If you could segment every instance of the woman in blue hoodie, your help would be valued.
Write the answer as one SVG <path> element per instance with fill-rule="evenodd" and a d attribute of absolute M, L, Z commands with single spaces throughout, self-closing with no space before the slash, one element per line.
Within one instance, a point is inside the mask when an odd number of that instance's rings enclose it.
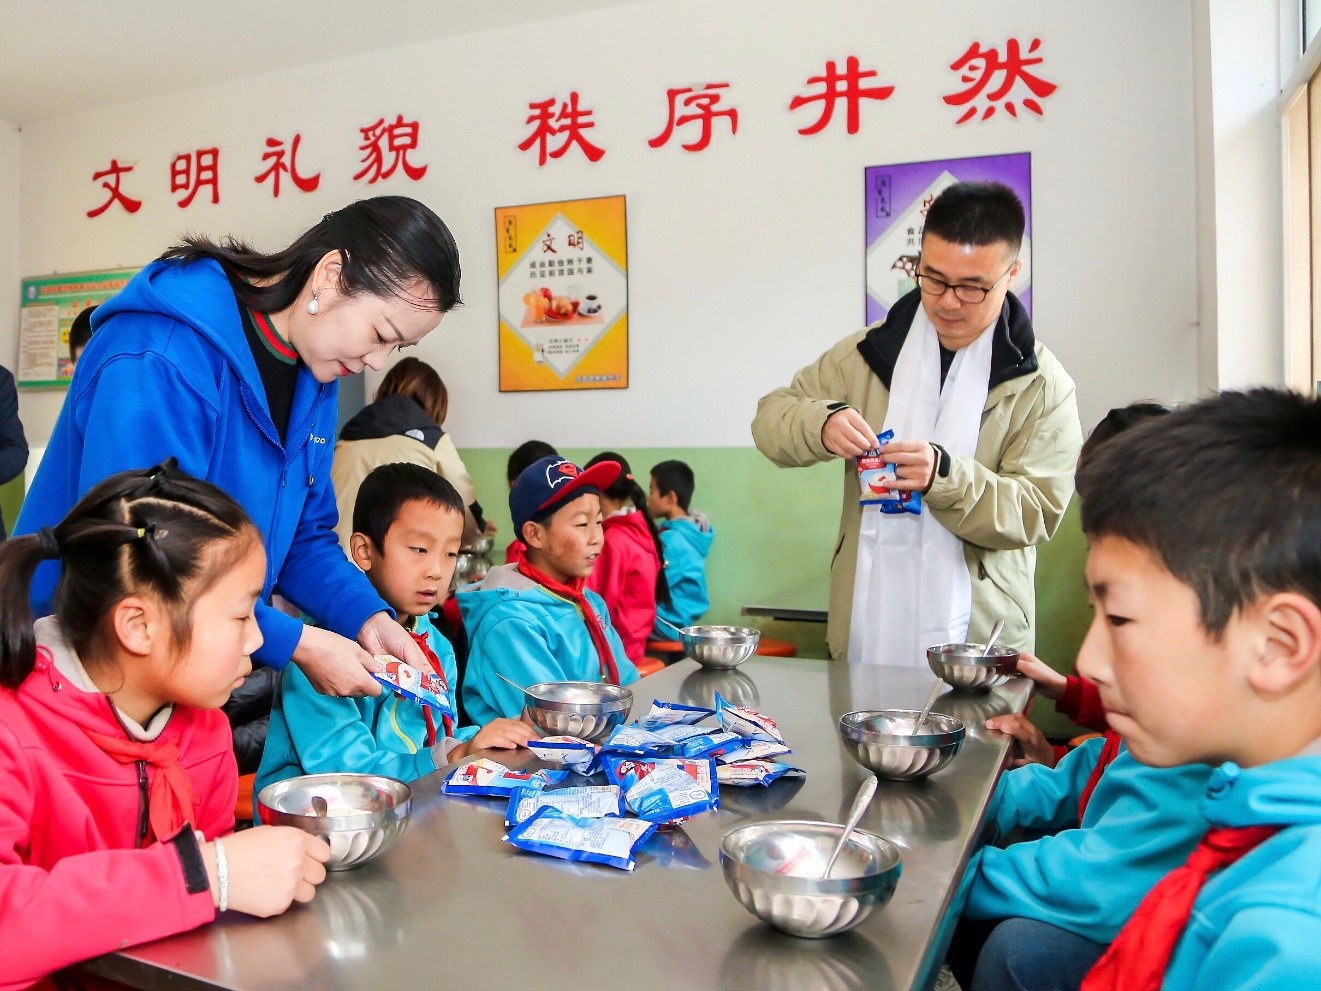
<path fill-rule="evenodd" d="M 61 519 L 91 486 L 115 472 L 177 458 L 181 468 L 224 489 L 242 505 L 263 534 L 269 564 L 257 616 L 265 642 L 254 658 L 276 669 L 293 660 L 327 695 L 378 694 L 373 654 L 388 653 L 421 666 L 422 655 L 365 577 L 346 557 L 334 537 L 337 515 L 330 474 L 340 377 L 382 367 L 394 348 L 418 343 L 459 300 L 460 268 L 457 247 L 446 225 L 427 206 L 405 197 L 377 197 L 329 213 L 284 250 L 264 255 L 233 239 L 187 238 L 140 272 L 121 293 L 97 308 L 86 349 L 14 531 L 27 534 Z M 58 562 L 45 562 L 34 582 L 33 606 L 45 614 L 58 577 Z M 320 624 L 309 627 L 269 604 L 274 590 L 299 606 Z"/>

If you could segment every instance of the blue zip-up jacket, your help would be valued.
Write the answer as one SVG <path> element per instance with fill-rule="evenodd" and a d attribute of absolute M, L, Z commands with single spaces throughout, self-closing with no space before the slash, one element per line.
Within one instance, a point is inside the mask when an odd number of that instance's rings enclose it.
<path fill-rule="evenodd" d="M 1104 740 L 1091 739 L 1064 757 L 1056 768 L 1032 764 L 1003 775 L 992 804 L 991 819 L 1001 836 L 1017 828 L 1059 831 L 1036 840 L 1014 843 L 1005 848 L 985 847 L 974 858 L 967 873 L 965 915 L 977 919 L 1026 918 L 1045 922 L 1099 943 L 1109 943 L 1153 885 L 1186 858 L 1206 829 L 1197 805 L 1212 769 L 1205 765 L 1155 769 L 1139 763 L 1125 747 L 1105 770 L 1089 800 L 1080 828 L 1077 813 L 1080 796 L 1097 762 Z"/>
<path fill-rule="evenodd" d="M 432 748 L 426 745 L 427 729 L 421 705 L 388 690 L 377 697 L 332 698 L 317 692 L 296 665 L 289 665 L 282 674 L 280 688 L 270 716 L 264 752 L 255 783 L 255 794 L 267 785 L 301 774 L 341 772 L 374 773 L 410 782 L 437 769 Z M 432 624 L 429 617 L 417 617 L 413 632 L 424 635 L 440 662 L 453 705 L 457 670 L 453 648 Z M 454 740 L 465 742 L 478 732 L 477 725 L 455 729 Z M 438 744 L 443 734 L 441 719 L 435 718 Z"/>
<path fill-rule="evenodd" d="M 276 589 L 329 629 L 353 640 L 370 615 L 389 608 L 339 547 L 334 531 L 337 514 L 330 473 L 337 415 L 337 383 L 318 383 L 305 366 L 299 366 L 285 444 L 281 443 L 268 410 L 264 389 L 244 332 L 240 310 L 229 281 L 219 264 L 209 260 L 188 264 L 156 261 L 93 314 L 95 332 L 81 360 L 14 531 L 25 534 L 60 521 L 90 487 L 119 471 L 149 467 L 174 455 L 183 471 L 221 487 L 242 505 L 262 534 L 269 561 L 257 617 L 265 642 L 255 656 L 262 663 L 281 668 L 289 660 L 302 632 L 302 623 L 267 604 Z M 38 616 L 49 612 L 59 562 L 43 562 L 34 581 L 32 601 Z"/>
<path fill-rule="evenodd" d="M 681 628 L 694 625 L 710 607 L 706 577 L 706 561 L 714 536 L 714 528 L 704 515 L 694 515 L 673 520 L 660 521 L 659 525 L 664 558 L 664 569 L 671 596 L 671 605 L 657 604 L 657 616 Z M 674 631 L 658 622 L 652 633 L 652 638 L 669 641 L 675 638 Z"/>
<path fill-rule="evenodd" d="M 524 696 L 497 676 L 497 671 L 521 686 L 554 681 L 602 681 L 600 661 L 581 612 L 573 602 L 562 598 L 518 572 L 516 564 L 492 568 L 481 582 L 463 587 L 456 594 L 470 648 L 462 694 L 467 714 L 481 726 L 498 717 L 519 718 L 524 708 Z M 588 589 L 586 597 L 603 626 L 623 685 L 640 678 L 610 620 L 603 599 Z"/>
<path fill-rule="evenodd" d="M 1303 755 L 1254 768 L 1242 768 L 1232 763 L 1223 765 L 1210 777 L 1200 809 L 1210 827 L 1281 826 L 1280 832 L 1208 880 L 1195 901 L 1190 921 L 1174 952 L 1162 986 L 1163 991 L 1265 991 L 1269 989 L 1309 989 L 1321 986 L 1321 756 L 1314 745 Z"/>

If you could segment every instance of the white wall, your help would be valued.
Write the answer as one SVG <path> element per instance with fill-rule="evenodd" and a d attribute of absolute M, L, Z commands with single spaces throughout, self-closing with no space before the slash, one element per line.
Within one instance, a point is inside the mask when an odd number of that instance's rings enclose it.
<path fill-rule="evenodd" d="M 957 0 L 926 6 L 892 0 L 829 0 L 771 7 L 756 0 L 658 0 L 607 11 L 346 60 L 25 127 L 23 137 L 24 222 L 20 241 L 21 275 L 145 263 L 185 228 L 247 235 L 266 248 L 281 245 L 321 214 L 369 191 L 415 194 L 435 207 L 454 229 L 464 257 L 466 307 L 450 316 L 418 353 L 438 365 L 451 389 L 451 428 L 462 446 L 507 446 L 537 434 L 567 446 L 744 445 L 756 400 L 862 321 L 862 169 L 871 164 L 1029 150 L 1033 155 L 1037 329 L 1077 379 L 1088 425 L 1113 405 L 1141 397 L 1180 399 L 1196 391 L 1195 264 L 1191 9 L 1187 3 L 1114 0 L 1106 4 L 1029 0 L 1009 5 Z M 632 387 L 627 392 L 498 394 L 492 209 L 499 205 L 618 193 L 629 196 Z M 1006 118 L 958 127 L 939 97 L 958 85 L 948 66 L 973 39 L 1002 46 L 1009 35 L 1043 38 L 1044 75 L 1060 85 L 1041 120 Z M 812 139 L 799 137 L 787 102 L 824 63 L 855 53 L 899 87 L 890 102 L 864 108 L 862 133 L 849 137 L 838 124 Z M 666 86 L 728 80 L 741 115 L 739 134 L 698 155 L 645 144 L 664 124 Z M 596 167 L 567 157 L 543 169 L 517 150 L 529 102 L 573 89 L 597 112 L 594 137 L 609 153 Z M 357 127 L 396 111 L 421 119 L 426 179 L 364 186 L 349 181 L 358 164 Z M 252 181 L 265 137 L 303 132 L 303 161 L 326 170 L 318 193 L 272 200 Z M 179 210 L 168 193 L 166 170 L 174 153 L 217 144 L 222 148 L 222 204 Z M 99 191 L 89 177 L 113 156 L 141 161 L 136 178 L 154 174 L 139 214 L 85 218 Z M 63 393 L 25 393 L 22 411 L 38 441 L 52 425 Z M 16 350 L 11 336 L 0 340 L 4 356 Z"/>

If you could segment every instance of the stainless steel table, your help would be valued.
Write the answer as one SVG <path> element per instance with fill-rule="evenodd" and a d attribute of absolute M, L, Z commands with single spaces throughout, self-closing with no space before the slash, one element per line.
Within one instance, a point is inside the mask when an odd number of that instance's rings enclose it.
<path fill-rule="evenodd" d="M 964 718 L 970 735 L 953 763 L 923 783 L 882 783 L 863 825 L 892 838 L 904 849 L 903 873 L 892 902 L 850 934 L 817 942 L 778 934 L 746 912 L 727 889 L 718 863 L 719 840 L 735 824 L 772 817 L 841 821 L 864 772 L 838 742 L 834 722 L 850 708 L 918 707 L 931 681 L 929 672 L 794 659 L 755 658 L 734 672 L 708 672 L 685 660 L 635 685 L 635 715 L 646 711 L 652 697 L 709 703 L 713 688 L 735 701 L 756 705 L 777 719 L 807 779 L 751 789 L 722 788 L 722 811 L 696 816 L 681 828 L 656 834 L 633 873 L 519 853 L 502 842 L 504 801 L 440 796 L 442 771 L 416 782 L 411 827 L 382 860 L 328 879 L 312 904 L 265 922 L 231 914 L 209 927 L 98 959 L 87 969 L 143 989 L 323 989 L 558 988 L 765 991 L 770 988 L 904 990 L 929 986 L 949 938 L 948 908 L 981 828 L 987 802 L 1003 764 L 1007 743 L 980 728 L 987 716 L 1024 707 L 1028 682 L 1018 678 L 991 695 L 943 695 L 934 709 Z"/>
<path fill-rule="evenodd" d="M 742 615 L 765 616 L 781 621 L 826 623 L 828 619 L 828 591 L 829 579 L 827 575 L 819 580 L 810 581 L 771 596 L 762 602 L 745 604 L 741 610 Z"/>

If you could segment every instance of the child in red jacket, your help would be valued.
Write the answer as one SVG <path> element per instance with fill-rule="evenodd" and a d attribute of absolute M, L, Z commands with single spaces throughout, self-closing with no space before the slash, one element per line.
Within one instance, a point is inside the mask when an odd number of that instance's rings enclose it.
<path fill-rule="evenodd" d="M 0 545 L 0 991 L 22 988 L 91 957 L 195 928 L 227 908 L 267 917 L 312 897 L 331 851 L 323 841 L 290 827 L 263 827 L 232 836 L 238 777 L 229 727 L 220 707 L 251 669 L 250 656 L 263 642 L 253 613 L 267 567 L 260 534 L 237 503 L 218 488 L 184 475 L 170 462 L 156 468 L 113 475 L 93 488 L 57 526 Z M 54 595 L 54 615 L 32 622 L 27 596 L 34 570 L 43 559 L 60 559 L 63 573 Z"/>
<path fill-rule="evenodd" d="M 616 481 L 601 493 L 605 546 L 586 586 L 599 593 L 607 605 L 612 624 L 619 634 L 629 659 L 636 664 L 644 655 L 647 640 L 655 624 L 657 602 L 670 604 L 670 594 L 663 567 L 663 550 L 659 531 L 647 507 L 647 494 L 636 481 L 626 460 L 617 453 L 604 452 L 589 460 L 587 467 L 606 461 L 618 462 L 623 469 Z"/>

